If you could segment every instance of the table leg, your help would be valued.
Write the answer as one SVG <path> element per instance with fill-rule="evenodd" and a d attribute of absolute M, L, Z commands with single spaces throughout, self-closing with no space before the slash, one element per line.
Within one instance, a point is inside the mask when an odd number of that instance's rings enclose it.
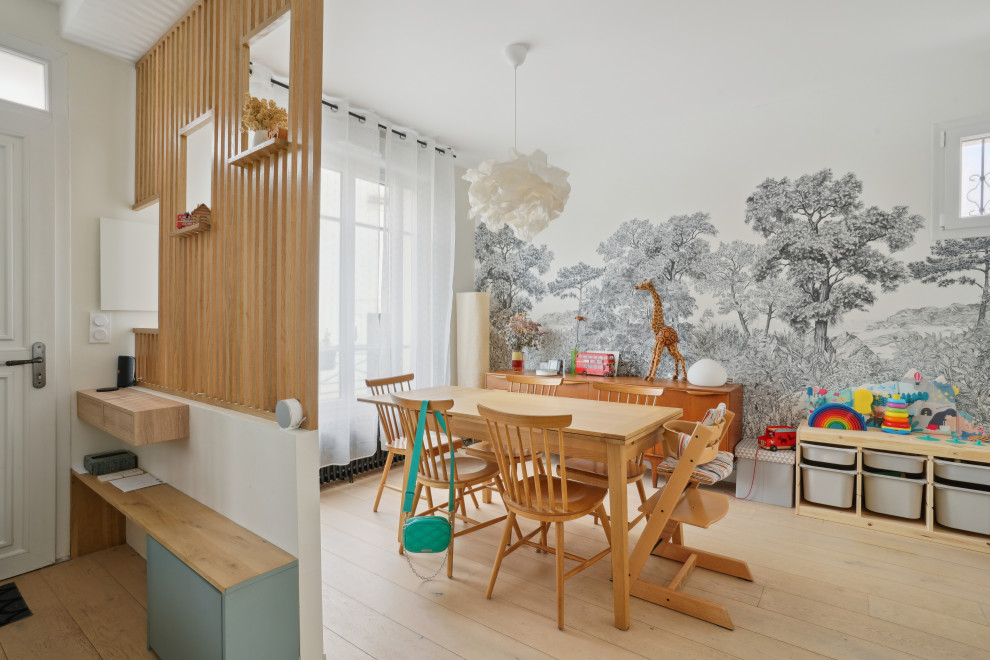
<path fill-rule="evenodd" d="M 607 448 L 607 461 L 609 480 L 610 515 L 611 529 L 611 549 L 615 627 L 621 630 L 627 630 L 630 625 L 630 591 L 629 568 L 627 495 L 627 459 L 624 445 L 608 443 Z"/>

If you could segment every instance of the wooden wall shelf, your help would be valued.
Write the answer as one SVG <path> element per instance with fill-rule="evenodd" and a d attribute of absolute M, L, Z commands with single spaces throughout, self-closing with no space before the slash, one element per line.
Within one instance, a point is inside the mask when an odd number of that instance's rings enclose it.
<path fill-rule="evenodd" d="M 136 446 L 189 437 L 189 405 L 147 393 L 125 388 L 112 392 L 98 392 L 94 390 L 77 391 L 77 417 L 97 427 L 126 442 Z"/>
<path fill-rule="evenodd" d="M 278 153 L 287 150 L 290 144 L 288 141 L 276 138 L 271 138 L 247 150 L 228 160 L 226 164 L 245 168 L 253 166 L 256 163 L 272 154 Z"/>
<path fill-rule="evenodd" d="M 160 199 L 159 195 L 156 194 L 136 202 L 132 206 L 132 211 L 138 211 L 148 207 L 154 204 L 159 203 Z"/>
<path fill-rule="evenodd" d="M 182 237 L 202 233 L 209 230 L 211 226 L 209 222 L 199 222 L 180 229 L 173 230 L 169 232 L 169 237 Z"/>

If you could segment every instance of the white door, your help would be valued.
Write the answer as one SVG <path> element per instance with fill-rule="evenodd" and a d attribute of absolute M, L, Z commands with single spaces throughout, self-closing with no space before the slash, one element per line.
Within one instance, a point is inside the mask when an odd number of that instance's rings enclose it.
<path fill-rule="evenodd" d="M 55 202 L 55 127 L 51 112 L 0 100 L 0 580 L 54 563 L 56 547 L 56 392 L 51 361 L 47 365 L 47 385 L 40 389 L 33 386 L 33 365 L 7 366 L 5 362 L 30 359 L 34 342 L 42 342 L 51 349 L 55 341 Z"/>

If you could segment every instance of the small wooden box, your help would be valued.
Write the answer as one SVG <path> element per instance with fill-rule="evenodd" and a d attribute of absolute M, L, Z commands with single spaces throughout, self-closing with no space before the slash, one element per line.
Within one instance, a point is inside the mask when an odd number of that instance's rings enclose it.
<path fill-rule="evenodd" d="M 142 445 L 189 437 L 189 408 L 187 404 L 131 389 L 123 389 L 112 392 L 98 392 L 94 390 L 77 391 L 77 417 L 133 445 Z"/>

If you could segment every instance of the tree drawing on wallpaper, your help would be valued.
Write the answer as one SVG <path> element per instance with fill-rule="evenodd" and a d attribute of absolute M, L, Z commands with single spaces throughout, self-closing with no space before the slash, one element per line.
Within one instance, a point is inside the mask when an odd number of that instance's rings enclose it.
<path fill-rule="evenodd" d="M 585 291 L 592 283 L 604 274 L 605 269 L 600 267 L 593 267 L 583 262 L 580 262 L 574 266 L 563 267 L 559 272 L 556 279 L 549 284 L 549 292 L 561 299 L 569 298 L 577 300 L 578 307 L 575 319 L 575 348 L 580 350 L 580 325 L 583 320 L 582 313 Z"/>
<path fill-rule="evenodd" d="M 534 300 L 539 302 L 548 291 L 548 285 L 539 278 L 549 270 L 554 255 L 546 245 L 539 246 L 520 240 L 509 226 L 504 226 L 494 233 L 482 222 L 477 228 L 475 235 L 475 252 L 476 266 L 475 283 L 477 290 L 490 292 L 492 315 L 508 311 L 514 313 L 532 310 Z"/>
<path fill-rule="evenodd" d="M 586 344 L 620 351 L 620 375 L 642 375 L 649 364 L 654 338 L 649 325 L 652 301 L 647 297 L 635 295 L 634 285 L 640 283 L 644 277 L 651 280 L 664 301 L 665 321 L 683 335 L 685 321 L 697 310 L 697 303 L 690 286 L 690 281 L 702 279 L 706 273 L 705 262 L 710 250 L 707 236 L 715 236 L 717 232 L 707 213 L 673 216 L 664 222 L 654 224 L 648 220 L 635 219 L 624 222 L 596 249 L 606 266 L 600 283 L 588 291 L 588 320 L 591 335 Z M 673 372 L 673 364 L 665 353 L 660 373 Z"/>
<path fill-rule="evenodd" d="M 864 209 L 861 201 L 862 183 L 852 172 L 836 180 L 829 168 L 813 174 L 802 176 L 795 180 L 767 178 L 747 201 L 745 221 L 766 238 L 766 250 L 754 269 L 759 279 L 782 274 L 796 285 L 803 295 L 803 304 L 795 318 L 813 323 L 815 344 L 820 353 L 833 350 L 828 334 L 829 324 L 839 321 L 848 311 L 869 309 L 876 301 L 875 287 L 886 293 L 894 290 L 910 276 L 906 265 L 876 248 L 881 243 L 891 252 L 900 251 L 912 244 L 915 232 L 924 224 L 921 216 L 909 214 L 906 206 L 896 206 L 889 212 L 874 206 Z"/>
<path fill-rule="evenodd" d="M 490 295 L 490 363 L 493 368 L 509 366 L 509 348 L 505 334 L 509 318 L 515 313 L 532 311 L 533 302 L 541 300 L 548 293 L 548 286 L 540 277 L 548 272 L 554 255 L 545 245 L 538 246 L 517 238 L 513 230 L 507 225 L 494 232 L 481 222 L 475 231 L 475 257 L 476 263 L 475 284 L 477 291 L 488 291 Z"/>
<path fill-rule="evenodd" d="M 941 287 L 957 284 L 978 286 L 982 291 L 976 325 L 978 329 L 985 326 L 988 308 L 990 304 L 990 236 L 969 239 L 936 241 L 931 250 L 932 254 L 924 260 L 908 264 L 912 275 L 923 282 L 936 284 Z M 978 273 L 977 277 L 957 274 L 970 272 Z"/>

